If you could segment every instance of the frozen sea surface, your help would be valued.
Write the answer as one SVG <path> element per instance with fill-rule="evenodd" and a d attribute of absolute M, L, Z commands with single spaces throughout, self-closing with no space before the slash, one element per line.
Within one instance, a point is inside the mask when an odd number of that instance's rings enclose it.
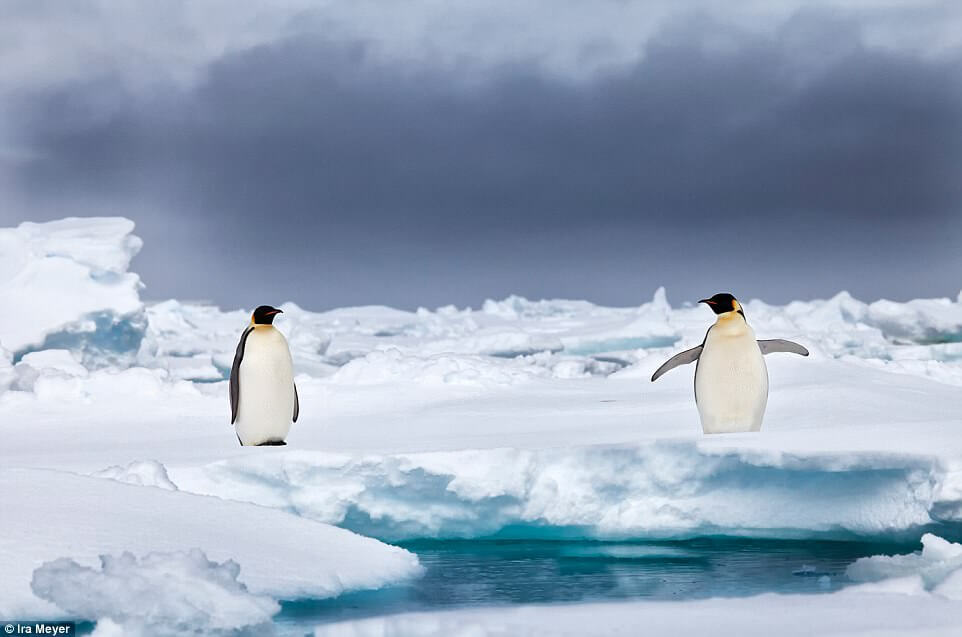
<path fill-rule="evenodd" d="M 787 576 L 780 548 L 751 553 L 746 546 L 839 546 L 845 561 L 863 557 L 863 548 L 881 542 L 880 555 L 920 551 L 917 559 L 882 558 L 859 568 L 858 592 L 832 592 L 848 578 L 828 575 L 827 595 L 807 595 L 816 626 L 845 601 L 865 611 L 836 632 L 873 630 L 872 617 L 892 627 L 918 611 L 917 625 L 937 634 L 959 614 L 956 544 L 920 543 L 928 531 L 957 542 L 962 502 L 962 297 L 865 303 L 842 291 L 833 298 L 769 305 L 736 288 L 759 338 L 789 338 L 808 346 L 812 357 L 768 356 L 771 391 L 762 433 L 702 436 L 692 395 L 692 368 L 676 369 L 652 385 L 650 373 L 674 352 L 700 343 L 714 316 L 704 307 L 672 305 L 663 288 L 633 307 L 611 308 L 577 300 L 488 299 L 475 308 L 444 307 L 409 311 L 373 306 L 310 312 L 289 301 L 275 324 L 291 342 L 302 411 L 285 448 L 239 449 L 229 425 L 226 378 L 238 337 L 249 321 L 249 308 L 231 311 L 175 300 L 145 304 L 139 277 L 128 268 L 141 243 L 125 219 L 71 219 L 0 230 L 0 307 L 17 306 L 17 322 L 0 322 L 0 459 L 5 530 L 0 538 L 5 610 L 72 611 L 122 631 L 144 626 L 158 634 L 177 622 L 182 590 L 214 586 L 205 626 L 237 626 L 264 615 L 237 613 L 232 601 L 252 598 L 267 613 L 278 602 L 310 597 L 317 608 L 403 599 L 415 609 L 425 596 L 482 603 L 454 584 L 464 578 L 473 559 L 500 584 L 485 589 L 492 603 L 577 602 L 556 613 L 523 606 L 501 633 L 495 616 L 466 611 L 419 618 L 416 626 L 480 625 L 481 634 L 522 634 L 533 624 L 572 621 L 593 614 L 592 597 L 571 598 L 565 591 L 581 588 L 617 599 L 620 591 L 677 590 L 702 598 L 673 579 L 686 560 L 655 562 L 671 585 L 649 589 L 639 583 L 652 563 L 636 546 L 692 547 L 706 537 L 735 536 L 721 553 L 700 549 L 695 563 L 726 565 L 700 571 L 707 596 L 821 588 L 836 558 L 810 559 Z M 163 625 L 119 614 L 111 599 L 75 599 L 53 586 L 30 587 L 38 572 L 102 582 L 159 582 L 174 574 Z M 654 624 L 675 612 L 650 598 L 605 614 L 632 625 L 642 615 Z M 63 526 L 42 529 L 7 521 L 7 510 L 62 519 Z M 713 598 L 689 602 L 692 632 L 706 629 L 696 618 L 718 610 Z M 394 618 L 378 625 L 342 625 L 343 634 L 398 630 Z M 781 618 L 796 595 L 764 597 Z M 758 614 L 752 601 L 732 605 L 732 621 Z M 364 546 L 365 564 L 338 556 L 351 547 Z M 560 576 L 538 589 L 538 563 Z M 741 577 L 751 565 L 754 554 L 765 576 Z M 294 545 L 271 529 L 282 527 L 302 539 Z M 411 554 L 384 542 L 418 548 L 424 565 Z M 299 607 L 284 603 L 279 616 L 285 622 Z M 488 544 L 490 536 L 521 543 Z M 512 597 L 513 586 L 532 596 Z M 209 518 L 236 524 L 201 524 Z"/>

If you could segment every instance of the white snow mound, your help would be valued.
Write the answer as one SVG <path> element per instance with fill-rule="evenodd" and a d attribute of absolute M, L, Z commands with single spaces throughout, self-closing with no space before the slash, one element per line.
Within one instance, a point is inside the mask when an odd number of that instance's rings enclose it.
<path fill-rule="evenodd" d="M 639 635 L 669 635 L 673 637 L 703 637 L 707 635 L 736 635 L 740 637 L 810 637 L 814 635 L 838 637 L 957 637 L 960 624 L 960 604 L 934 595 L 910 596 L 901 594 L 841 592 L 821 595 L 784 595 L 768 594 L 744 598 L 716 598 L 686 601 L 647 601 L 514 606 L 489 608 L 470 608 L 446 611 L 406 613 L 322 625 L 315 628 L 314 637 L 599 637 Z"/>
<path fill-rule="evenodd" d="M 213 562 L 235 561 L 241 567 L 237 580 L 245 585 L 251 595 L 279 599 L 328 598 L 350 590 L 377 588 L 421 573 L 416 556 L 404 550 L 343 530 L 272 509 L 167 490 L 127 485 L 115 481 L 47 470 L 11 469 L 0 471 L 0 509 L 3 513 L 3 532 L 0 536 L 0 564 L 4 565 L 0 586 L 0 617 L 63 617 L 64 609 L 34 595 L 30 585 L 35 570 L 45 563 L 67 557 L 85 568 L 103 567 L 100 556 L 130 552 L 136 555 L 183 552 L 198 548 Z M 161 558 L 115 564 L 119 570 L 96 575 L 83 571 L 104 591 L 120 587 L 120 583 L 145 572 L 156 582 L 162 571 L 176 561 L 180 580 L 198 561 L 195 556 L 172 561 Z M 77 611 L 75 604 L 93 604 L 91 599 L 69 597 L 64 591 L 44 585 L 40 589 L 47 598 Z M 82 573 L 70 565 L 64 572 L 80 578 Z M 121 601 L 100 600 L 112 608 L 119 608 Z"/>
<path fill-rule="evenodd" d="M 185 552 L 151 553 L 139 558 L 127 551 L 118 555 L 101 555 L 99 568 L 86 567 L 69 558 L 61 558 L 44 564 L 34 571 L 30 587 L 37 596 L 53 603 L 70 617 L 101 620 L 108 619 L 111 624 L 122 627 L 125 634 L 151 635 L 160 637 L 194 633 L 207 634 L 267 623 L 281 606 L 269 596 L 252 594 L 238 578 L 241 567 L 231 559 L 221 563 L 209 560 L 203 551 L 195 548 Z"/>
<path fill-rule="evenodd" d="M 170 480 L 164 465 L 154 460 L 146 460 L 142 461 L 133 461 L 124 466 L 112 466 L 92 474 L 95 477 L 112 479 L 124 483 L 140 486 L 150 486 L 172 491 L 177 491 L 177 486 Z"/>
<path fill-rule="evenodd" d="M 859 559 L 847 568 L 846 573 L 849 578 L 857 582 L 877 582 L 890 579 L 898 579 L 900 585 L 908 585 L 908 589 L 926 590 L 950 599 L 962 600 L 962 544 L 954 543 L 932 534 L 924 534 L 921 540 L 923 547 L 921 551 L 909 555 L 875 556 Z"/>
<path fill-rule="evenodd" d="M 65 347 L 103 356 L 107 353 L 136 351 L 146 326 L 139 297 L 140 279 L 136 274 L 127 272 L 127 267 L 142 245 L 141 240 L 132 234 L 134 222 L 123 218 L 69 218 L 46 223 L 24 223 L 17 227 L 0 229 L 0 307 L 17 308 L 16 312 L 0 312 L 0 345 L 16 354 L 35 349 Z"/>

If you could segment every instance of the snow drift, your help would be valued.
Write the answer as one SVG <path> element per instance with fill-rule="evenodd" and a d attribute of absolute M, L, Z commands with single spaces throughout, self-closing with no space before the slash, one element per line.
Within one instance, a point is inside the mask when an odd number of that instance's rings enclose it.
<path fill-rule="evenodd" d="M 141 461 L 133 461 L 125 466 L 112 466 L 91 474 L 96 477 L 110 479 L 129 484 L 140 486 L 150 486 L 172 491 L 176 491 L 177 487 L 170 479 L 163 464 L 153 460 L 145 460 Z"/>
<path fill-rule="evenodd" d="M 894 593 L 841 592 L 824 595 L 763 595 L 747 598 L 719 598 L 691 601 L 651 601 L 462 609 L 449 611 L 408 613 L 321 625 L 314 632 L 315 637 L 384 637 L 391 636 L 444 637 L 452 635 L 478 637 L 586 637 L 618 635 L 670 635 L 674 637 L 702 637 L 706 635 L 738 635 L 742 637 L 810 637 L 814 635 L 830 635 L 834 637 L 899 636 L 954 637 L 958 634 L 962 610 L 959 603 L 933 595 L 911 596 Z"/>
<path fill-rule="evenodd" d="M 527 537 L 586 537 L 602 539 L 693 537 L 699 535 L 728 534 L 775 538 L 916 537 L 919 529 L 936 523 L 935 514 L 943 509 L 939 487 L 949 480 L 937 462 L 890 454 L 832 455 L 809 457 L 700 449 L 695 443 L 678 441 L 635 446 L 581 447 L 566 449 L 484 449 L 413 454 L 351 456 L 305 452 L 223 461 L 195 470 L 174 471 L 174 481 L 183 489 L 270 506 L 388 540 L 419 538 L 469 538 L 520 533 Z"/>
<path fill-rule="evenodd" d="M 71 349 L 81 353 L 89 364 L 102 364 L 137 351 L 146 326 L 142 303 L 139 298 L 140 278 L 126 269 L 142 245 L 141 240 L 132 234 L 134 222 L 121 218 L 69 218 L 46 223 L 24 223 L 14 229 L 0 229 L 0 306 L 18 310 L 0 313 L 0 344 L 18 358 L 29 351 L 53 348 Z"/>
<path fill-rule="evenodd" d="M 901 590 L 912 593 L 927 591 L 946 598 L 962 601 L 962 545 L 951 542 L 932 534 L 924 534 L 921 540 L 922 550 L 913 554 L 888 556 L 884 555 L 862 558 L 847 568 L 846 575 L 855 582 L 871 582 L 877 584 L 862 586 L 861 590 Z"/>
<path fill-rule="evenodd" d="M 0 582 L 0 617 L 55 617 L 68 614 L 95 621 L 104 615 L 125 622 L 119 613 L 129 592 L 124 582 L 143 577 L 158 585 L 170 570 L 174 579 L 168 602 L 175 607 L 183 588 L 213 577 L 225 596 L 240 595 L 240 589 L 225 580 L 237 579 L 252 596 L 288 599 L 333 597 L 347 590 L 375 588 L 420 574 L 418 559 L 407 551 L 279 511 L 234 502 L 46 470 L 10 469 L 0 471 L 0 506 L 4 520 L 4 531 L 0 538 L 0 562 L 5 570 Z M 55 573 L 90 583 L 93 589 L 75 594 L 55 583 Z M 117 555 L 128 551 L 141 559 L 121 558 L 102 563 L 100 555 Z M 236 621 L 232 609 L 223 616 L 211 610 L 210 621 Z M 183 554 L 187 556 L 148 557 L 151 552 Z M 203 559 L 191 549 L 204 551 Z M 232 559 L 237 565 L 222 564 Z"/>
<path fill-rule="evenodd" d="M 238 579 L 241 567 L 231 560 L 220 563 L 209 560 L 201 549 L 192 549 L 184 552 L 150 553 L 140 559 L 127 551 L 119 555 L 100 555 L 100 569 L 84 566 L 69 558 L 62 558 L 45 563 L 34 571 L 30 587 L 36 595 L 53 603 L 71 617 L 94 618 L 120 630 L 126 635 L 174 636 L 192 633 L 211 634 L 268 623 L 281 606 L 267 595 L 253 595 Z"/>

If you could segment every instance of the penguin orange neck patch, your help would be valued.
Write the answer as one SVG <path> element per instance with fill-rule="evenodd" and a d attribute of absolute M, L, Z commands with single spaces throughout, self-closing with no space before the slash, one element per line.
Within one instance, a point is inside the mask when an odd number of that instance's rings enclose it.
<path fill-rule="evenodd" d="M 718 315 L 717 323 L 729 324 L 734 321 L 736 321 L 747 324 L 747 320 L 739 305 L 735 304 L 735 309 Z"/>

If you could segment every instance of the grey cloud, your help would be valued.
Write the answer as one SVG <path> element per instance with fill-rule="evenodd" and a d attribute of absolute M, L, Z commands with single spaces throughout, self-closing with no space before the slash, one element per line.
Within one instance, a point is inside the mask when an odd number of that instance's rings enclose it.
<path fill-rule="evenodd" d="M 82 201 L 111 213 L 145 209 L 137 219 L 147 244 L 139 266 L 153 295 L 210 298 L 229 306 L 296 300 L 312 308 L 373 301 L 397 305 L 476 304 L 482 297 L 518 292 L 534 296 L 573 296 L 611 303 L 634 303 L 660 283 L 688 299 L 724 287 L 776 301 L 849 289 L 866 297 L 948 294 L 958 287 L 962 152 L 962 60 L 917 57 L 861 46 L 857 23 L 808 12 L 795 15 L 772 37 L 749 36 L 702 17 L 679 22 L 650 40 L 641 61 L 581 80 L 561 79 L 519 62 L 485 70 L 386 62 L 370 54 L 366 44 L 303 35 L 223 57 L 209 67 L 205 81 L 195 88 L 136 93 L 111 76 L 32 94 L 19 105 L 21 143 L 34 153 L 14 174 L 22 197 L 40 210 Z"/>

